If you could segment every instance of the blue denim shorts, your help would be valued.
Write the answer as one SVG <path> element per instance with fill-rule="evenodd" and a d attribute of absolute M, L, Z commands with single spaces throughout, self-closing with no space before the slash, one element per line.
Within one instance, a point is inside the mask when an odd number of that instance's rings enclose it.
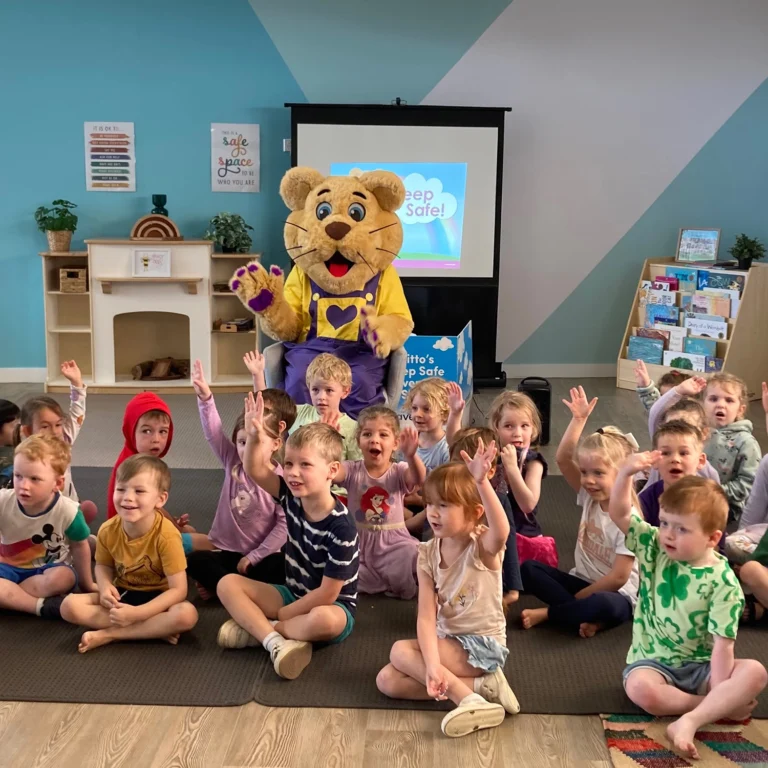
<path fill-rule="evenodd" d="M 348 608 L 342 602 L 336 601 L 332 604 L 342 608 L 346 615 L 346 625 L 340 634 L 336 637 L 326 642 L 329 644 L 336 644 L 341 642 L 347 638 L 351 633 L 354 626 L 355 620 Z M 300 599 L 285 585 L 279 585 L 271 584 L 279 592 L 284 604 L 288 605 Z"/>
<path fill-rule="evenodd" d="M 10 564 L 0 563 L 0 579 L 5 579 L 18 584 L 33 576 L 39 575 L 55 567 L 65 567 L 71 570 L 75 578 L 75 582 L 72 588 L 72 592 L 77 588 L 78 582 L 77 574 L 74 568 L 67 563 L 61 562 L 47 564 L 37 568 L 21 568 L 9 565 Z"/>
<path fill-rule="evenodd" d="M 448 635 L 445 637 L 456 639 L 468 653 L 468 663 L 472 666 L 485 672 L 491 672 L 498 668 L 503 668 L 506 662 L 510 650 L 499 643 L 496 639 L 485 636 L 463 635 Z"/>
<path fill-rule="evenodd" d="M 630 673 L 638 669 L 649 669 L 658 673 L 665 679 L 667 683 L 686 693 L 694 695 L 706 695 L 711 674 L 711 667 L 710 662 L 689 662 L 675 668 L 651 659 L 646 659 L 634 662 L 626 667 L 623 672 L 623 683 L 625 688 Z"/>

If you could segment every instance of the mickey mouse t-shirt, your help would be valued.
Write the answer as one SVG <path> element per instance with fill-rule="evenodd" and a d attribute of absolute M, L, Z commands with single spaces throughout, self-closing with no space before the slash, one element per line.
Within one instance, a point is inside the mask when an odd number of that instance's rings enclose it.
<path fill-rule="evenodd" d="M 86 540 L 90 532 L 77 502 L 57 493 L 51 505 L 43 512 L 37 515 L 29 515 L 18 501 L 15 492 L 11 489 L 0 490 L 0 562 L 16 568 L 33 569 L 54 563 L 70 562 L 69 542 Z"/>
<path fill-rule="evenodd" d="M 636 554 L 641 573 L 639 589 L 633 624 L 632 643 L 626 663 L 649 659 L 674 667 L 690 662 L 708 662 L 711 658 L 715 635 L 735 640 L 744 604 L 743 594 L 738 581 L 725 557 L 713 551 L 714 561 L 713 565 L 697 566 L 670 559 L 659 544 L 659 530 L 633 513 L 626 539 L 626 547 Z"/>

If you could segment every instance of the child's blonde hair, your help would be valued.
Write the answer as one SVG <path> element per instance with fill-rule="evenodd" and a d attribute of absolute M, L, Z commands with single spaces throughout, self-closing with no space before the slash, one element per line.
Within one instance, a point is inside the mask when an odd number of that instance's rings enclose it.
<path fill-rule="evenodd" d="M 704 532 L 709 535 L 717 531 L 724 531 L 727 524 L 729 508 L 728 499 L 721 485 L 713 480 L 693 475 L 683 477 L 662 493 L 659 499 L 660 507 L 672 514 L 697 516 Z"/>
<path fill-rule="evenodd" d="M 51 397 L 44 395 L 39 395 L 26 400 L 21 409 L 19 415 L 19 421 L 14 430 L 13 437 L 13 444 L 17 447 L 24 439 L 22 432 L 22 428 L 26 428 L 31 433 L 34 427 L 34 422 L 35 416 L 43 410 L 48 409 L 55 413 L 59 418 L 64 419 L 64 413 L 59 403 Z"/>
<path fill-rule="evenodd" d="M 715 384 L 735 391 L 742 406 L 746 407 L 748 403 L 748 389 L 745 381 L 731 373 L 723 372 L 717 372 L 709 377 L 706 389 Z"/>
<path fill-rule="evenodd" d="M 396 438 L 400 433 L 400 421 L 398 415 L 391 409 L 385 406 L 376 405 L 378 406 L 370 406 L 362 410 L 358 416 L 357 423 L 356 438 L 359 440 L 366 422 L 381 419 L 385 420 L 391 428 Z"/>
<path fill-rule="evenodd" d="M 60 439 L 47 435 L 31 435 L 16 446 L 13 456 L 22 456 L 30 461 L 37 461 L 49 464 L 57 476 L 63 476 L 71 463 L 71 449 L 69 445 Z"/>
<path fill-rule="evenodd" d="M 285 447 L 300 450 L 305 447 L 310 447 L 316 450 L 326 463 L 341 462 L 344 442 L 342 437 L 337 430 L 325 423 L 315 422 L 301 427 L 291 434 Z"/>
<path fill-rule="evenodd" d="M 526 412 L 530 418 L 532 429 L 531 444 L 536 445 L 541 434 L 542 427 L 540 414 L 533 400 L 527 395 L 521 392 L 506 390 L 496 397 L 492 403 L 488 416 L 489 424 L 494 430 L 498 430 L 505 407 Z"/>
<path fill-rule="evenodd" d="M 167 465 L 162 459 L 146 454 L 135 454 L 121 463 L 116 472 L 116 484 L 127 482 L 137 475 L 143 472 L 150 472 L 154 477 L 158 490 L 166 493 L 170 490 L 171 482 L 171 474 Z"/>
<path fill-rule="evenodd" d="M 633 443 L 615 426 L 606 426 L 589 435 L 582 440 L 577 449 L 577 454 L 588 453 L 598 454 L 611 468 L 618 469 L 621 465 L 635 450 Z"/>
<path fill-rule="evenodd" d="M 426 400 L 431 409 L 439 415 L 444 424 L 447 420 L 450 413 L 448 403 L 447 382 L 441 378 L 435 377 L 431 377 L 418 382 L 412 387 L 407 396 L 404 405 L 404 409 L 409 412 L 412 407 L 414 398 L 419 395 Z"/>
<path fill-rule="evenodd" d="M 423 494 L 426 504 L 436 504 L 441 501 L 462 507 L 466 522 L 478 522 L 482 516 L 484 512 L 476 482 L 463 462 L 453 462 L 439 466 L 430 472 L 423 486 Z"/>
<path fill-rule="evenodd" d="M 338 383 L 343 389 L 347 389 L 351 388 L 352 382 L 352 375 L 350 366 L 343 360 L 329 353 L 321 353 L 311 361 L 306 371 L 306 383 L 309 388 L 313 379 L 318 379 Z"/>
<path fill-rule="evenodd" d="M 498 449 L 498 438 L 495 432 L 489 427 L 469 427 L 459 430 L 454 436 L 454 438 L 450 445 L 450 459 L 455 462 L 462 461 L 461 456 L 462 450 L 472 458 L 477 450 L 480 440 L 482 440 L 485 447 L 495 441 Z"/>

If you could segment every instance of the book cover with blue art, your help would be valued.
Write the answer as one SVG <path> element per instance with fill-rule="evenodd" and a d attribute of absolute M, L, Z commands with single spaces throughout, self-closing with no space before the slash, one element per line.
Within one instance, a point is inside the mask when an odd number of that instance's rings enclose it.
<path fill-rule="evenodd" d="M 679 309 L 674 306 L 669 306 L 658 304 L 649 304 L 646 308 L 646 316 L 645 327 L 652 327 L 657 323 L 661 323 L 669 325 L 677 325 L 679 316 Z"/>
<path fill-rule="evenodd" d="M 702 355 L 714 358 L 716 355 L 716 342 L 714 339 L 700 338 L 690 336 L 685 338 L 684 343 L 684 351 L 689 354 Z"/>
<path fill-rule="evenodd" d="M 678 278 L 678 290 L 686 292 L 693 292 L 698 288 L 697 284 L 698 270 L 690 268 L 668 266 L 665 270 L 666 277 Z"/>
<path fill-rule="evenodd" d="M 642 360 L 647 363 L 654 364 L 661 364 L 664 350 L 664 342 L 660 340 L 638 336 L 631 336 L 629 339 L 627 359 L 632 360 Z"/>
<path fill-rule="evenodd" d="M 742 293 L 745 285 L 746 277 L 746 273 L 722 270 L 698 270 L 697 289 L 700 290 L 707 288 L 716 289 L 737 290 Z"/>

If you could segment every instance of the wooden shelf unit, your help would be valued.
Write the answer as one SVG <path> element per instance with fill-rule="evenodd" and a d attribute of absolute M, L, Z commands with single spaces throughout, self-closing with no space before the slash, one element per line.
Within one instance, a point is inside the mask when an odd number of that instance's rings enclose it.
<path fill-rule="evenodd" d="M 212 291 L 213 282 L 227 282 L 238 266 L 261 257 L 260 253 L 240 254 L 212 254 L 210 241 L 110 240 L 86 240 L 89 250 L 55 253 L 42 251 L 43 291 L 45 313 L 47 378 L 45 387 L 48 392 L 69 392 L 69 383 L 61 376 L 60 365 L 64 360 L 75 359 L 81 368 L 86 383 L 92 393 L 129 394 L 149 390 L 165 393 L 193 393 L 189 379 L 164 381 L 134 381 L 125 372 L 128 368 L 114 360 L 115 375 L 106 378 L 96 371 L 96 335 L 93 324 L 94 303 L 124 301 L 144 283 L 146 292 L 162 288 L 163 283 L 180 285 L 183 290 L 177 296 L 193 296 L 205 303 L 206 346 L 197 348 L 206 368 L 212 390 L 219 392 L 242 392 L 252 389 L 252 379 L 241 360 L 248 350 L 259 349 L 260 340 L 258 327 L 246 333 L 224 333 L 211 331 L 213 321 L 218 318 L 229 320 L 249 313 L 241 304 L 233 304 L 234 293 Z M 172 271 L 178 263 L 181 275 L 168 278 L 135 278 L 131 276 L 129 255 L 133 249 L 148 246 L 183 250 L 191 246 L 208 248 L 197 270 L 185 268 L 183 259 L 172 255 Z M 86 267 L 88 271 L 88 291 L 81 293 L 61 292 L 58 270 L 66 266 Z M 127 356 L 135 355 L 138 348 L 125 349 L 128 345 L 122 345 Z M 171 322 L 169 328 L 178 330 L 181 326 Z M 100 249 L 100 257 L 94 257 L 94 248 Z"/>
<path fill-rule="evenodd" d="M 750 400 L 761 399 L 761 382 L 768 379 L 768 346 L 765 342 L 765 330 L 768 326 L 768 264 L 755 263 L 746 274 L 745 286 L 742 293 L 737 317 L 727 319 L 729 328 L 728 339 L 717 342 L 717 356 L 723 358 L 722 370 L 740 377 L 746 382 Z M 708 268 L 674 262 L 674 258 L 654 258 L 644 262 L 618 355 L 617 366 L 617 388 L 636 389 L 636 384 L 633 372 L 635 361 L 627 359 L 629 339 L 634 328 L 640 326 L 639 294 L 642 282 L 665 274 L 665 267 L 677 265 L 681 268 L 704 269 Z M 649 374 L 654 382 L 673 369 L 668 366 L 645 363 Z"/>

